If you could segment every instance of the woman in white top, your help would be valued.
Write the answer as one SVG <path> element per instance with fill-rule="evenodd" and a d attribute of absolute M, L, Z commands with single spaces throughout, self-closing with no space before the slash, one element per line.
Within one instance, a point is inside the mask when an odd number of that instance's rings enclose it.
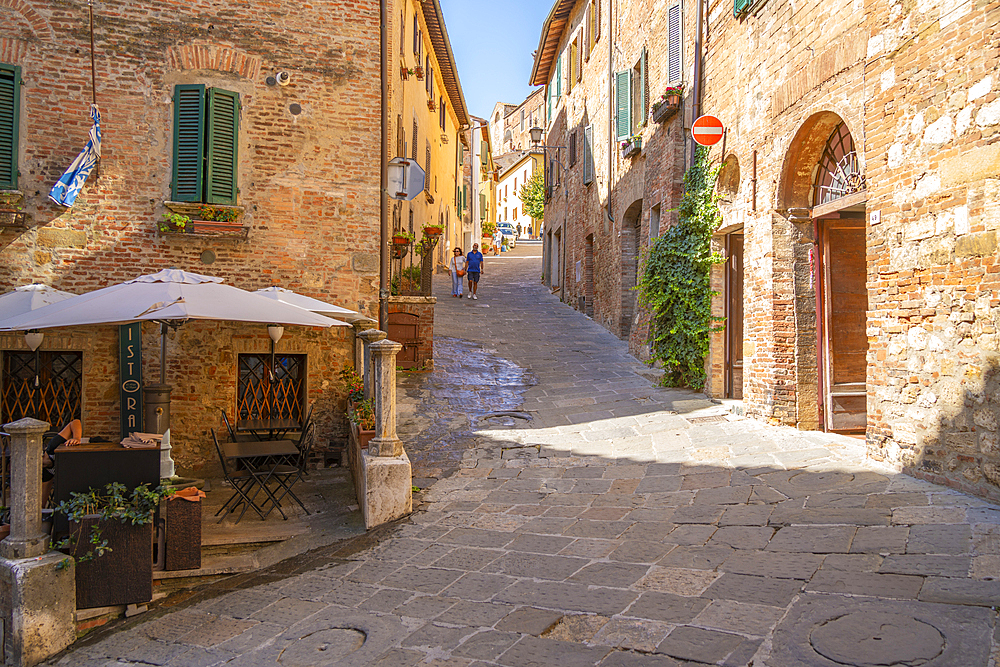
<path fill-rule="evenodd" d="M 453 297 L 461 298 L 463 295 L 463 277 L 466 271 L 467 261 L 461 248 L 455 248 L 453 255 L 450 262 L 450 270 L 453 287 Z"/>

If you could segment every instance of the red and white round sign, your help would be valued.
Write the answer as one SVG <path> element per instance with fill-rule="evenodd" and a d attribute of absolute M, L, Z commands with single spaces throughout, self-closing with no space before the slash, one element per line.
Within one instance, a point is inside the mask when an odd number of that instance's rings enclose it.
<path fill-rule="evenodd" d="M 713 115 L 703 115 L 694 121 L 692 128 L 692 135 L 695 142 L 704 146 L 711 146 L 716 144 L 722 139 L 725 129 L 721 120 Z"/>

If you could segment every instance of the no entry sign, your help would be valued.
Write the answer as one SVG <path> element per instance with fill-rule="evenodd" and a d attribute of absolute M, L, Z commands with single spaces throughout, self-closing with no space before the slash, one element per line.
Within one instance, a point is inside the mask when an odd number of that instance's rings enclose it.
<path fill-rule="evenodd" d="M 716 144 L 722 139 L 725 129 L 721 120 L 715 116 L 709 115 L 704 115 L 695 120 L 692 126 L 692 135 L 695 142 L 704 146 L 711 146 Z"/>

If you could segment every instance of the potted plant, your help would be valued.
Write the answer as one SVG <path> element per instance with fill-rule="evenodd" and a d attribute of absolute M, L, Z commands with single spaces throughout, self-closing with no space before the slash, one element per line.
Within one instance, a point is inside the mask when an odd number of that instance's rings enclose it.
<path fill-rule="evenodd" d="M 403 65 L 400 70 L 402 80 L 407 80 L 410 76 L 414 74 L 414 70 Z"/>
<path fill-rule="evenodd" d="M 137 486 L 130 494 L 122 483 L 110 483 L 101 491 L 93 489 L 86 493 L 72 493 L 70 499 L 59 504 L 54 511 L 64 514 L 69 522 L 69 535 L 56 544 L 56 548 L 75 557 L 77 564 L 76 573 L 77 608 L 88 608 L 148 602 L 152 597 L 152 526 L 155 510 L 161 500 L 172 493 L 173 489 L 162 487 L 150 490 L 147 485 Z"/>
<path fill-rule="evenodd" d="M 399 231 L 393 232 L 392 243 L 399 246 L 408 246 L 413 242 L 415 238 L 414 234 L 405 230 L 401 230 Z"/>
<path fill-rule="evenodd" d="M 162 218 L 158 225 L 160 233 L 185 233 L 191 230 L 188 224 L 192 219 L 188 216 L 174 212 L 164 212 Z"/>
<path fill-rule="evenodd" d="M 350 411 L 354 405 L 364 399 L 364 385 L 363 378 L 358 374 L 354 368 L 345 368 L 340 375 L 346 386 L 348 409 Z"/>
<path fill-rule="evenodd" d="M 413 72 L 414 72 L 417 80 L 424 80 L 424 68 L 418 65 L 414 68 Z"/>
<path fill-rule="evenodd" d="M 425 235 L 432 236 L 440 236 L 443 232 L 443 226 L 437 223 L 427 223 L 422 228 Z"/>
<path fill-rule="evenodd" d="M 363 399 L 354 403 L 348 415 L 354 435 L 359 447 L 363 449 L 367 448 L 369 442 L 375 435 L 375 422 L 374 405 L 371 399 Z"/>
<path fill-rule="evenodd" d="M 197 217 L 192 219 L 193 232 L 202 233 L 243 231 L 243 226 L 240 220 L 241 211 L 235 207 L 203 205 L 198 208 Z"/>
<path fill-rule="evenodd" d="M 663 94 L 651 105 L 651 114 L 654 122 L 662 122 L 673 116 L 680 107 L 681 97 L 683 90 L 683 85 L 677 85 L 666 88 Z"/>
<path fill-rule="evenodd" d="M 432 99 L 428 99 L 427 103 L 429 111 L 435 111 L 437 107 L 436 106 L 436 101 Z"/>
<path fill-rule="evenodd" d="M 7 227 L 20 228 L 25 227 L 26 214 L 23 210 L 23 197 L 19 194 L 0 194 L 0 227 Z"/>
<path fill-rule="evenodd" d="M 641 151 L 642 139 L 641 135 L 635 134 L 620 142 L 620 145 L 623 158 L 628 158 L 638 154 Z"/>

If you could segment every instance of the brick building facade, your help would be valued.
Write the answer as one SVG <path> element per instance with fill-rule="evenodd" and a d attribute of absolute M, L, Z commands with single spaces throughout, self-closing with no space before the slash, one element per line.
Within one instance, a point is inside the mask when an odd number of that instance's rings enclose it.
<path fill-rule="evenodd" d="M 690 81 L 690 53 L 685 54 L 680 32 L 691 19 L 680 3 L 620 2 L 558 0 L 544 24 L 530 83 L 546 86 L 547 145 L 546 166 L 547 197 L 543 241 L 543 279 L 567 303 L 590 316 L 617 335 L 630 342 L 630 348 L 639 358 L 648 358 L 646 321 L 637 305 L 635 288 L 643 248 L 670 223 L 681 192 L 684 166 L 685 126 L 689 112 L 684 109 L 654 121 L 649 112 L 665 87 Z M 641 138 L 641 147 L 627 155 L 619 141 L 633 136 Z M 609 68 L 609 40 L 614 46 L 613 62 Z"/>
<path fill-rule="evenodd" d="M 111 11 L 95 6 L 97 100 L 102 112 L 103 160 L 71 210 L 54 205 L 45 195 L 86 142 L 91 86 L 87 2 L 51 3 L 17 0 L 0 5 L 0 69 L 19 76 L 13 88 L 15 179 L 5 185 L 4 199 L 23 206 L 28 224 L 0 228 L 0 291 L 38 281 L 76 294 L 170 267 L 218 276 L 244 290 L 278 285 L 376 316 L 379 273 L 379 2 L 216 6 L 212 3 L 121 2 Z M 398 0 L 392 4 L 387 66 L 390 81 L 389 146 L 398 138 L 401 115 L 410 142 L 414 126 L 421 165 L 430 154 L 429 196 L 400 213 L 419 222 L 455 219 L 458 130 L 468 121 L 439 6 L 434 0 Z M 215 458 L 207 429 L 221 426 L 219 410 L 238 411 L 242 357 L 266 357 L 271 342 L 262 326 L 204 322 L 187 324 L 168 335 L 167 383 L 173 386 L 173 455 L 184 472 L 194 472 Z M 199 190 L 179 201 L 175 108 L 182 93 L 202 94 L 202 86 L 237 100 L 232 198 L 226 202 L 208 198 Z M 313 406 L 322 441 L 345 435 L 344 398 L 338 372 L 351 363 L 354 336 L 346 326 L 324 331 L 288 327 L 277 351 L 299 369 L 299 410 Z M 54 358 L 64 351 L 78 356 L 81 412 L 87 433 L 116 437 L 119 429 L 117 333 L 112 326 L 48 332 L 40 350 Z M 207 202 L 236 216 L 242 228 L 230 237 L 178 232 L 163 224 L 163 213 L 190 211 Z M 157 326 L 143 327 L 143 376 L 148 379 L 159 375 Z M 23 336 L 2 335 L 4 388 L 14 379 L 11 363 L 26 352 Z M 403 80 L 398 61 L 413 63 L 418 50 L 421 64 L 433 70 L 431 81 Z"/>

